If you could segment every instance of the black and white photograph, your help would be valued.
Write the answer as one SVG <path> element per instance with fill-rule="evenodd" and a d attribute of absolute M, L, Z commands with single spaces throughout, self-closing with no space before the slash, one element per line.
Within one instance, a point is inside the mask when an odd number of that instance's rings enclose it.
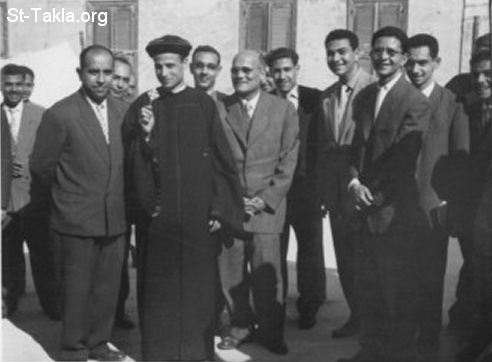
<path fill-rule="evenodd" d="M 2 233 L 1 240 L 2 312 L 0 360 L 7 362 L 67 361 L 378 362 L 492 362 L 492 132 L 491 57 L 492 0 L 0 0 L 1 180 Z"/>

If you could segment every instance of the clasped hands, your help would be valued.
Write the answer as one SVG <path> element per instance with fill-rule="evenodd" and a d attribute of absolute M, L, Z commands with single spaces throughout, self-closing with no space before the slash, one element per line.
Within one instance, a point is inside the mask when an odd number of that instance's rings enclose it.
<path fill-rule="evenodd" d="M 266 204 L 264 200 L 261 198 L 257 196 L 251 198 L 247 197 L 243 197 L 245 213 L 251 216 L 253 216 L 260 213 L 266 208 Z"/>

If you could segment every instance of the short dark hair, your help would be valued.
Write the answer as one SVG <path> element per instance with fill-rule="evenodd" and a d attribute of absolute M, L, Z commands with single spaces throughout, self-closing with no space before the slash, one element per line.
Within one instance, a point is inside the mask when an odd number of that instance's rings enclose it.
<path fill-rule="evenodd" d="M 474 42 L 474 47 L 481 47 L 490 49 L 491 47 L 491 32 L 484 34 L 476 38 Z"/>
<path fill-rule="evenodd" d="M 267 55 L 265 60 L 270 68 L 276 60 L 284 58 L 288 58 L 291 59 L 294 65 L 297 65 L 299 60 L 299 56 L 293 49 L 285 47 L 281 47 L 273 50 L 268 54 Z"/>
<path fill-rule="evenodd" d="M 375 32 L 372 36 L 371 43 L 371 47 L 373 47 L 375 42 L 378 38 L 385 37 L 393 37 L 399 40 L 402 50 L 405 51 L 408 39 L 408 38 L 404 31 L 399 28 L 391 26 L 387 26 L 380 29 Z"/>
<path fill-rule="evenodd" d="M 125 57 L 121 55 L 115 55 L 114 58 L 114 62 L 118 61 L 119 62 L 125 64 L 129 67 L 131 72 L 133 72 L 133 69 L 132 65 L 128 59 L 128 58 Z"/>
<path fill-rule="evenodd" d="M 6 76 L 10 76 L 21 75 L 24 80 L 25 76 L 25 73 L 22 66 L 16 64 L 10 63 L 1 68 L 1 74 L 2 78 Z"/>
<path fill-rule="evenodd" d="M 112 51 L 108 48 L 105 46 L 98 44 L 93 44 L 83 49 L 80 54 L 79 59 L 79 63 L 80 69 L 84 68 L 85 59 L 88 53 L 92 52 L 93 51 L 104 51 L 110 54 L 110 55 L 114 62 L 114 55 Z"/>
<path fill-rule="evenodd" d="M 31 76 L 34 80 L 34 73 L 32 69 L 26 66 L 20 66 L 22 69 L 24 76 L 25 77 L 27 75 Z"/>
<path fill-rule="evenodd" d="M 439 45 L 437 39 L 431 35 L 422 33 L 413 36 L 408 39 L 406 47 L 407 53 L 410 49 L 420 47 L 427 46 L 429 49 L 431 57 L 434 59 L 439 55 Z"/>
<path fill-rule="evenodd" d="M 490 51 L 484 50 L 483 50 L 473 55 L 470 61 L 470 65 L 473 65 L 479 62 L 484 61 L 491 61 L 491 55 Z"/>
<path fill-rule="evenodd" d="M 221 56 L 217 49 L 212 46 L 208 45 L 198 45 L 194 50 L 192 54 L 192 63 L 194 60 L 194 58 L 197 53 L 203 52 L 212 53 L 216 55 L 218 59 L 218 65 L 220 65 L 221 61 Z"/>
<path fill-rule="evenodd" d="M 346 39 L 349 41 L 353 51 L 359 47 L 359 40 L 356 34 L 353 32 L 349 30 L 345 29 L 336 29 L 332 31 L 326 36 L 324 43 L 326 49 L 328 45 L 331 41 L 337 40 Z"/>

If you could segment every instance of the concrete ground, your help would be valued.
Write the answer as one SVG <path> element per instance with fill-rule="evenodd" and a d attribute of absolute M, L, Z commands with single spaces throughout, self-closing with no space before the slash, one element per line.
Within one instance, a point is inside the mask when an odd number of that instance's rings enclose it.
<path fill-rule="evenodd" d="M 325 253 L 327 284 L 327 299 L 319 312 L 317 325 L 312 330 L 299 330 L 296 323 L 297 317 L 295 302 L 297 295 L 295 272 L 295 262 L 289 261 L 290 282 L 287 302 L 286 337 L 290 352 L 287 356 L 275 356 L 254 343 L 241 346 L 240 350 L 228 351 L 217 350 L 216 360 L 233 362 L 260 361 L 283 361 L 332 362 L 340 358 L 354 355 L 358 349 L 357 338 L 339 339 L 331 339 L 331 331 L 343 324 L 347 317 L 347 308 L 339 282 L 330 239 L 328 225 L 326 235 Z M 61 326 L 60 322 L 51 321 L 41 312 L 29 273 L 26 294 L 21 301 L 18 310 L 10 319 L 2 321 L 2 361 L 10 362 L 23 361 L 44 361 L 55 360 L 58 355 Z M 452 302 L 461 260 L 459 249 L 456 240 L 451 240 L 449 247 L 448 265 L 445 288 L 444 311 L 448 309 Z M 130 331 L 115 330 L 112 343 L 128 354 L 128 361 L 138 361 L 140 357 L 140 337 L 138 328 Z M 430 362 L 452 362 L 456 347 L 456 340 L 443 329 L 442 336 L 442 346 L 439 360 Z M 130 272 L 132 288 L 127 305 L 127 311 L 135 321 L 137 317 L 135 291 L 135 281 L 136 271 L 132 268 Z M 293 260 L 295 253 L 295 243 L 291 243 L 292 247 L 289 253 L 289 260 Z M 447 326 L 447 313 L 444 313 L 444 326 Z"/>

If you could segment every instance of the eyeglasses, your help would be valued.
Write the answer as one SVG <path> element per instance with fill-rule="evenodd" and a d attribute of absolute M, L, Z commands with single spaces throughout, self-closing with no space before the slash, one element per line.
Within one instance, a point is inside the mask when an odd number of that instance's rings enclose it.
<path fill-rule="evenodd" d="M 371 54 L 372 54 L 379 57 L 383 55 L 386 51 L 386 55 L 387 53 L 389 57 L 394 57 L 399 54 L 402 54 L 402 51 L 394 50 L 396 49 L 386 48 L 375 48 L 371 50 Z"/>

